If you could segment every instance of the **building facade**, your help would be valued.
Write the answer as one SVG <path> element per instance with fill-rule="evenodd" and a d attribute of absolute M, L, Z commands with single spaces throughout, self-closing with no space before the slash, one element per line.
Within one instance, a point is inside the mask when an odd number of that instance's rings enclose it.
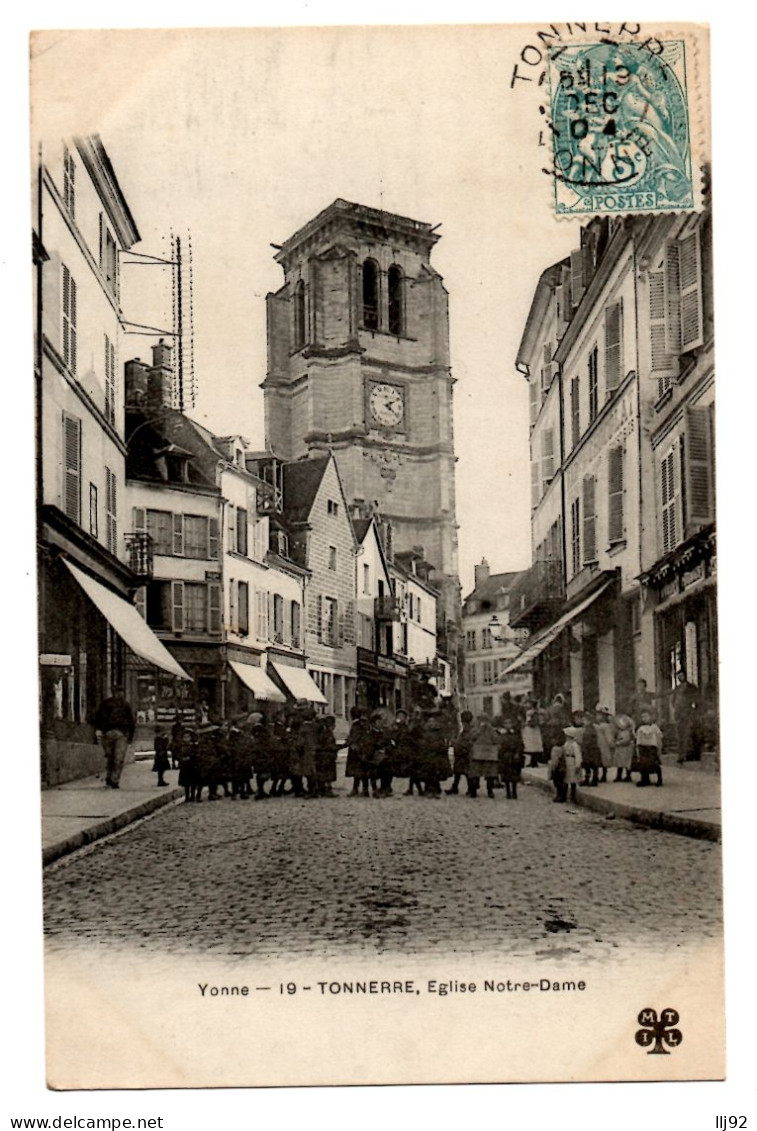
<path fill-rule="evenodd" d="M 440 590 L 440 628 L 449 652 L 454 654 L 460 613 L 455 506 L 452 379 L 449 356 L 447 292 L 429 257 L 438 237 L 431 225 L 338 199 L 286 241 L 275 257 L 286 277 L 282 289 L 268 296 L 268 371 L 264 382 L 267 443 L 282 459 L 291 460 L 333 451 L 349 502 L 374 506 L 392 526 L 395 548 L 400 551 L 419 546 L 434 565 Z"/>
<path fill-rule="evenodd" d="M 180 679 L 186 675 L 142 622 L 133 604 L 134 594 L 150 572 L 150 555 L 134 539 L 125 497 L 124 389 L 120 376 L 123 338 L 118 257 L 139 241 L 139 233 L 102 141 L 95 135 L 41 149 L 35 183 L 33 240 L 36 302 L 36 339 L 35 348 L 40 681 L 43 783 L 52 784 L 93 773 L 104 765 L 91 720 L 99 703 L 118 684 L 126 684 L 127 696 L 133 697 L 137 671 L 161 669 Z"/>
<path fill-rule="evenodd" d="M 498 714 L 501 697 L 507 691 L 515 698 L 530 697 L 532 690 L 532 678 L 527 666 L 509 674 L 507 669 L 520 654 L 522 643 L 529 636 L 528 629 L 512 629 L 510 622 L 510 595 L 513 585 L 520 575 L 516 573 L 492 574 L 486 558 L 475 567 L 475 588 L 463 601 L 462 622 L 465 661 L 464 674 L 464 706 L 477 717 L 483 714 L 493 718 Z"/>

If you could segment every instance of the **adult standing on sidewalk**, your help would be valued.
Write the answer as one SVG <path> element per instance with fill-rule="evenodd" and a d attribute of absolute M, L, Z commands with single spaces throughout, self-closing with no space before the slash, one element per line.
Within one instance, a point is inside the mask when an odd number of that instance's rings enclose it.
<path fill-rule="evenodd" d="M 700 760 L 701 752 L 697 723 L 698 719 L 698 702 L 699 696 L 697 687 L 688 681 L 683 670 L 679 670 L 676 675 L 677 684 L 672 693 L 672 712 L 676 730 L 678 764 L 682 764 L 686 761 Z"/>
<path fill-rule="evenodd" d="M 95 714 L 94 725 L 99 733 L 106 760 L 106 786 L 118 789 L 129 743 L 133 740 L 135 725 L 133 712 L 125 697 L 123 688 L 115 685 L 111 696 L 102 701 Z"/>

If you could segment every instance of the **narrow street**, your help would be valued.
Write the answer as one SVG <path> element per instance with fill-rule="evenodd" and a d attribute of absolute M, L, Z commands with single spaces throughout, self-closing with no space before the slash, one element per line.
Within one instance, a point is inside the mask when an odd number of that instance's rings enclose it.
<path fill-rule="evenodd" d="M 337 798 L 318 800 L 223 801 L 172 807 L 86 853 L 51 866 L 45 876 L 45 924 L 49 949 L 59 953 L 81 946 L 147 948 L 150 952 L 176 955 L 337 957 L 395 953 L 480 955 L 495 952 L 549 960 L 578 956 L 590 961 L 608 958 L 628 939 L 655 954 L 720 933 L 720 846 L 553 804 L 549 795 L 524 784 L 517 802 L 509 802 L 499 789 L 494 800 L 447 795 L 436 801 L 399 795 L 383 800 L 349 798 L 342 782 Z"/>

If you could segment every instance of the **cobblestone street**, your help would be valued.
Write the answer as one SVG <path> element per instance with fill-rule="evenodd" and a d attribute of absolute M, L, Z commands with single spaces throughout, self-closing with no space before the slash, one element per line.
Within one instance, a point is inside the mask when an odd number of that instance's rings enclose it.
<path fill-rule="evenodd" d="M 170 954 L 208 953 L 220 956 L 420 954 L 486 954 L 506 949 L 511 955 L 550 959 L 581 954 L 582 959 L 605 959 L 628 938 L 654 952 L 716 936 L 720 929 L 720 846 L 652 830 L 551 803 L 549 795 L 522 785 L 518 802 L 508 802 L 499 789 L 494 800 L 450 796 L 437 801 L 398 795 L 386 800 L 350 798 L 343 789 L 333 800 L 224 801 L 172 807 L 85 854 L 53 866 L 46 872 L 45 919 L 49 947 L 56 951 L 80 944 L 137 947 Z"/>

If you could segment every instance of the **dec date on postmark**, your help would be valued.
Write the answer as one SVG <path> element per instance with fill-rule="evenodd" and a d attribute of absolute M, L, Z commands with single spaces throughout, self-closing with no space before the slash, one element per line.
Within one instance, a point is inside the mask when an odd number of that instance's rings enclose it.
<path fill-rule="evenodd" d="M 692 164 L 691 130 L 686 69 L 686 43 L 681 39 L 623 43 L 604 42 L 554 47 L 549 51 L 549 86 L 552 150 L 555 212 L 558 216 L 611 213 L 656 213 L 695 209 L 695 192 Z"/>

